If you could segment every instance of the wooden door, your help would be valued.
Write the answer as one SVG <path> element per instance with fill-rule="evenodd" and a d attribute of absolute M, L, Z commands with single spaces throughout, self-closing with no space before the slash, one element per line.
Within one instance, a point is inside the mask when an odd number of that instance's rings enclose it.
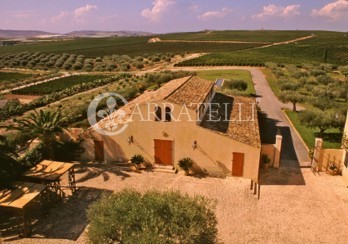
<path fill-rule="evenodd" d="M 155 163 L 157 164 L 168 165 L 173 165 L 172 158 L 172 141 L 166 140 L 154 140 L 155 159 Z"/>
<path fill-rule="evenodd" d="M 95 139 L 94 143 L 95 153 L 95 160 L 98 161 L 104 161 L 104 145 L 103 141 L 96 141 Z"/>
<path fill-rule="evenodd" d="M 234 176 L 238 176 L 239 177 L 243 176 L 244 160 L 244 153 L 233 153 L 232 171 L 232 175 Z"/>

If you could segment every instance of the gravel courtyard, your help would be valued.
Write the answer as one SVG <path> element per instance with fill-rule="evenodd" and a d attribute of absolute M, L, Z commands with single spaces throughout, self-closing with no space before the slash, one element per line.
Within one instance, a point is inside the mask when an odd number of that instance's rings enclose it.
<path fill-rule="evenodd" d="M 143 172 L 139 173 L 119 171 L 116 167 L 99 165 L 95 167 L 77 167 L 78 190 L 76 195 L 63 204 L 52 210 L 48 218 L 38 222 L 34 227 L 34 239 L 28 239 L 16 240 L 20 243 L 68 243 L 74 241 L 85 243 L 85 228 L 87 224 L 85 210 L 89 203 L 100 197 L 103 192 L 119 191 L 126 188 L 132 188 L 143 192 L 150 189 L 166 190 L 173 189 L 188 193 L 192 195 L 197 194 L 216 200 L 216 212 L 218 220 L 219 239 L 221 243 L 348 243 L 348 191 L 340 177 L 329 176 L 324 173 L 314 174 L 309 168 L 283 168 L 279 170 L 271 169 L 262 172 L 261 197 L 258 201 L 249 189 L 251 181 L 232 177 L 224 179 L 212 178 L 197 178 L 165 173 Z"/>

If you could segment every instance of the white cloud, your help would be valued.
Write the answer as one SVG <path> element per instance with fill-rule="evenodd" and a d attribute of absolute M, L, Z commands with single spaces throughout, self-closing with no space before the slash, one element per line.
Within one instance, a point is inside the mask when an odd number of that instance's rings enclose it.
<path fill-rule="evenodd" d="M 141 12 L 141 15 L 145 18 L 149 19 L 151 21 L 156 21 L 160 19 L 165 11 L 172 5 L 176 3 L 175 2 L 174 0 L 154 0 L 152 9 L 149 8 L 145 9 Z"/>
<path fill-rule="evenodd" d="M 194 4 L 190 6 L 189 9 L 194 12 L 200 11 L 199 10 L 199 6 L 196 4 Z"/>
<path fill-rule="evenodd" d="M 263 7 L 263 8 L 262 12 L 252 16 L 252 18 L 257 19 L 262 19 L 268 17 L 286 17 L 298 15 L 301 13 L 299 11 L 300 5 L 289 5 L 285 7 L 281 6 L 277 6 L 273 4 L 269 4 L 269 5 Z"/>
<path fill-rule="evenodd" d="M 76 18 L 80 18 L 82 17 L 88 13 L 92 11 L 97 9 L 97 6 L 95 5 L 86 4 L 85 6 L 78 8 L 74 11 L 74 17 Z"/>
<path fill-rule="evenodd" d="M 79 23 L 85 22 L 85 21 L 84 17 L 89 13 L 92 11 L 97 10 L 97 6 L 95 5 L 86 4 L 86 5 L 76 9 L 72 12 L 65 11 L 61 11 L 57 16 L 53 16 L 50 21 L 54 24 L 68 20 L 73 21 Z"/>
<path fill-rule="evenodd" d="M 25 10 L 23 11 L 17 11 L 9 13 L 12 17 L 19 18 L 29 18 L 33 16 L 35 12 L 31 10 Z"/>
<path fill-rule="evenodd" d="M 220 18 L 224 17 L 229 14 L 232 10 L 228 8 L 222 8 L 221 10 L 215 11 L 208 11 L 198 16 L 199 19 L 206 21 L 213 18 Z"/>
<path fill-rule="evenodd" d="M 320 9 L 314 9 L 312 12 L 312 16 L 323 17 L 328 18 L 333 20 L 337 20 L 342 18 L 345 17 L 347 18 L 348 16 L 348 1 L 346 0 L 337 0 L 337 1 L 330 3 L 326 5 Z"/>
<path fill-rule="evenodd" d="M 51 22 L 54 24 L 61 22 L 70 16 L 69 12 L 65 11 L 63 11 L 58 14 L 58 15 L 51 18 Z"/>

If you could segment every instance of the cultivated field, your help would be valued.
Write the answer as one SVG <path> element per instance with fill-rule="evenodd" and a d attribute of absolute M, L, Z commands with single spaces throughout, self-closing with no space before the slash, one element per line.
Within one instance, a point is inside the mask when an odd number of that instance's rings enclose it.
<path fill-rule="evenodd" d="M 202 41 L 228 41 L 261 42 L 265 42 L 269 43 L 286 41 L 302 37 L 311 35 L 312 31 L 201 31 L 203 32 L 182 33 L 178 33 L 162 35 L 158 36 L 163 40 L 179 40 Z"/>
<path fill-rule="evenodd" d="M 165 53 L 169 52 L 176 53 L 189 53 L 204 52 L 231 51 L 260 46 L 260 44 L 246 43 L 203 43 L 199 44 L 195 43 L 164 43 L 160 42 L 156 43 L 148 43 L 148 40 L 152 37 L 120 37 L 116 38 L 100 38 L 98 39 L 90 38 L 56 42 L 40 42 L 28 45 L 23 44 L 15 46 L 10 46 L 0 47 L 0 54 L 9 53 L 16 53 L 27 52 L 34 53 L 36 52 L 61 54 L 64 53 L 83 55 L 87 57 L 96 57 L 109 55 L 113 54 L 135 56 L 147 54 Z"/>
<path fill-rule="evenodd" d="M 85 75 L 76 75 L 72 76 L 66 77 L 63 78 L 54 80 L 36 85 L 34 85 L 21 89 L 16 90 L 11 93 L 25 95 L 43 95 L 61 91 L 65 89 L 71 88 L 73 86 L 85 83 L 90 83 L 95 81 L 96 80 L 105 78 L 108 76 L 97 75 L 99 76 Z"/>
<path fill-rule="evenodd" d="M 242 50 L 234 52 L 218 52 L 180 63 L 178 66 L 200 66 L 229 65 L 239 65 L 262 66 L 267 62 L 273 62 L 281 64 L 326 63 L 330 63 L 340 65 L 348 65 L 348 37 L 345 33 L 331 32 L 319 32 L 312 38 L 288 44 L 276 45 L 265 48 L 259 48 L 247 50 Z"/>

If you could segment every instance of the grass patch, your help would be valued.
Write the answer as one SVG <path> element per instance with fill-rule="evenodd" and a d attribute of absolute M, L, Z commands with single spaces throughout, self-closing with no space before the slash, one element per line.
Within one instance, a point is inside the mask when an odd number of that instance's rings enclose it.
<path fill-rule="evenodd" d="M 251 74 L 249 71 L 243 70 L 212 70 L 208 71 L 197 71 L 197 76 L 210 81 L 215 82 L 217 78 L 221 78 L 227 80 L 243 80 L 248 83 L 248 87 L 247 88 L 243 93 L 248 94 L 255 94 L 255 91 L 253 83 Z M 225 87 L 225 83 L 222 88 L 224 89 Z"/>
<path fill-rule="evenodd" d="M 298 112 L 288 111 L 290 110 L 285 110 L 285 112 L 306 144 L 310 149 L 315 147 L 315 138 L 319 136 L 318 135 L 319 130 L 317 129 L 310 128 L 303 125 L 301 123 L 298 117 Z M 342 135 L 340 131 L 337 129 L 330 129 L 325 132 L 323 140 L 324 140 L 323 147 L 326 148 L 335 149 L 339 149 L 341 146 Z"/>
<path fill-rule="evenodd" d="M 263 74 L 265 75 L 266 79 L 272 90 L 274 94 L 278 97 L 279 97 L 280 93 L 281 92 L 275 76 L 272 72 L 272 71 L 266 68 L 264 69 L 262 69 Z"/>

